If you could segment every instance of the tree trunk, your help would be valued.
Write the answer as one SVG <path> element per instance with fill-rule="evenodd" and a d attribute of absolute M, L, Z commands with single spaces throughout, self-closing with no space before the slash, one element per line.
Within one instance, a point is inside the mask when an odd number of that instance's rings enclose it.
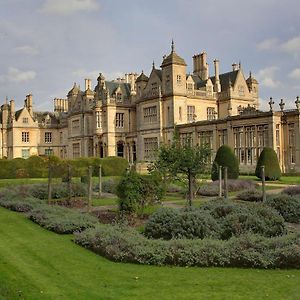
<path fill-rule="evenodd" d="M 193 195 L 193 177 L 190 171 L 188 174 L 188 185 L 189 189 L 188 204 L 191 208 L 192 205 Z"/>

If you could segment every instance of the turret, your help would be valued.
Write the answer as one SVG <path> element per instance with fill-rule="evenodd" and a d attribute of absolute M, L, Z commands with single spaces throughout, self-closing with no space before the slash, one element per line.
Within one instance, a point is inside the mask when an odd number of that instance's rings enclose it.
<path fill-rule="evenodd" d="M 219 74 L 219 62 L 216 58 L 214 61 L 215 77 L 215 82 L 214 86 L 215 92 L 221 92 L 221 88 Z"/>
<path fill-rule="evenodd" d="M 144 73 L 143 70 L 139 77 L 136 79 L 136 83 L 137 95 L 139 97 L 141 97 L 142 94 L 144 89 L 146 86 L 149 79 Z"/>

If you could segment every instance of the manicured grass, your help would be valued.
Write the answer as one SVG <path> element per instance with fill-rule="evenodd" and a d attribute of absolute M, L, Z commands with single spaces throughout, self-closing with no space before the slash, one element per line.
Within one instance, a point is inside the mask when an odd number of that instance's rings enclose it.
<path fill-rule="evenodd" d="M 102 206 L 113 205 L 117 205 L 118 203 L 118 198 L 94 198 L 96 199 L 92 199 L 92 205 L 95 206 Z"/>
<path fill-rule="evenodd" d="M 265 183 L 270 184 L 300 184 L 300 176 L 283 176 L 277 181 L 268 181 Z M 261 181 L 256 176 L 252 175 L 241 175 L 240 174 L 239 179 L 248 179 L 256 181 Z"/>
<path fill-rule="evenodd" d="M 60 235 L 47 231 L 26 219 L 23 215 L 0 208 L 0 299 L 121 299 L 298 299 L 300 292 L 299 286 L 300 270 L 266 270 L 223 268 L 191 268 L 146 266 L 111 262 L 73 243 L 70 235 Z"/>

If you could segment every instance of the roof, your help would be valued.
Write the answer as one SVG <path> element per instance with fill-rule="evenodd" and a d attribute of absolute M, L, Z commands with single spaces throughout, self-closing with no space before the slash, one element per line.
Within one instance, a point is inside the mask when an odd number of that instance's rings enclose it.
<path fill-rule="evenodd" d="M 34 117 L 38 122 L 40 124 L 45 123 L 45 120 L 48 115 L 49 115 L 50 119 L 50 124 L 48 125 L 58 124 L 59 122 L 54 112 L 45 112 L 35 112 L 33 113 Z"/>
<path fill-rule="evenodd" d="M 146 82 L 150 79 L 144 74 L 143 70 L 142 73 L 137 77 L 136 82 L 142 82 L 142 81 Z"/>
<path fill-rule="evenodd" d="M 227 90 L 229 87 L 229 82 L 231 82 L 232 86 L 235 83 L 239 70 L 234 70 L 236 71 L 233 71 L 225 73 L 219 75 L 220 80 L 221 88 L 222 91 Z M 213 84 L 215 84 L 215 76 L 211 77 L 210 78 Z"/>
<path fill-rule="evenodd" d="M 250 72 L 249 76 L 246 81 L 248 83 L 253 83 L 257 84 L 258 82 L 253 76 L 252 78 L 252 73 Z"/>
<path fill-rule="evenodd" d="M 19 117 L 24 108 L 21 109 L 16 111 L 15 112 L 15 118 L 17 121 Z"/>
<path fill-rule="evenodd" d="M 161 67 L 164 67 L 173 64 L 186 66 L 186 64 L 183 58 L 180 57 L 175 51 L 174 47 L 174 43 L 172 40 L 171 52 L 163 61 Z"/>
<path fill-rule="evenodd" d="M 106 81 L 105 83 L 106 87 L 109 91 L 110 92 L 110 96 L 112 96 L 118 88 L 119 86 L 123 95 L 129 97 L 130 95 L 130 84 L 128 83 L 121 83 L 109 81 Z"/>
<path fill-rule="evenodd" d="M 68 97 L 70 95 L 74 95 L 79 93 L 80 91 L 79 86 L 76 85 L 76 83 L 74 83 L 73 87 L 68 93 Z"/>

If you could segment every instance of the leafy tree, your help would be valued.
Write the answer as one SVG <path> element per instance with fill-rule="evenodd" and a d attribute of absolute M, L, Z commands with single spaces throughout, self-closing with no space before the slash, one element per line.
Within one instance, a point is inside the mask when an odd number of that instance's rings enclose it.
<path fill-rule="evenodd" d="M 214 181 L 219 179 L 219 166 L 226 167 L 227 167 L 227 171 L 228 179 L 237 179 L 239 175 L 239 164 L 238 160 L 233 151 L 232 148 L 227 145 L 222 145 L 218 150 L 212 166 L 211 175 L 212 180 Z"/>
<path fill-rule="evenodd" d="M 261 153 L 257 162 L 256 170 L 255 171 L 255 175 L 259 178 L 261 178 L 261 167 L 264 166 L 265 168 L 265 179 L 268 180 L 276 180 L 280 179 L 281 175 L 281 170 L 279 164 L 277 155 L 273 148 L 265 147 Z"/>
<path fill-rule="evenodd" d="M 157 159 L 154 163 L 153 168 L 165 174 L 167 173 L 174 177 L 178 174 L 182 174 L 187 178 L 188 182 L 188 194 L 189 206 L 192 206 L 192 201 L 194 197 L 194 188 L 196 180 L 196 176 L 205 172 L 209 164 L 210 155 L 211 153 L 208 145 L 199 145 L 193 146 L 191 140 L 187 140 L 181 143 L 179 138 L 178 133 L 175 133 L 173 141 L 170 145 L 162 145 L 159 150 Z"/>

